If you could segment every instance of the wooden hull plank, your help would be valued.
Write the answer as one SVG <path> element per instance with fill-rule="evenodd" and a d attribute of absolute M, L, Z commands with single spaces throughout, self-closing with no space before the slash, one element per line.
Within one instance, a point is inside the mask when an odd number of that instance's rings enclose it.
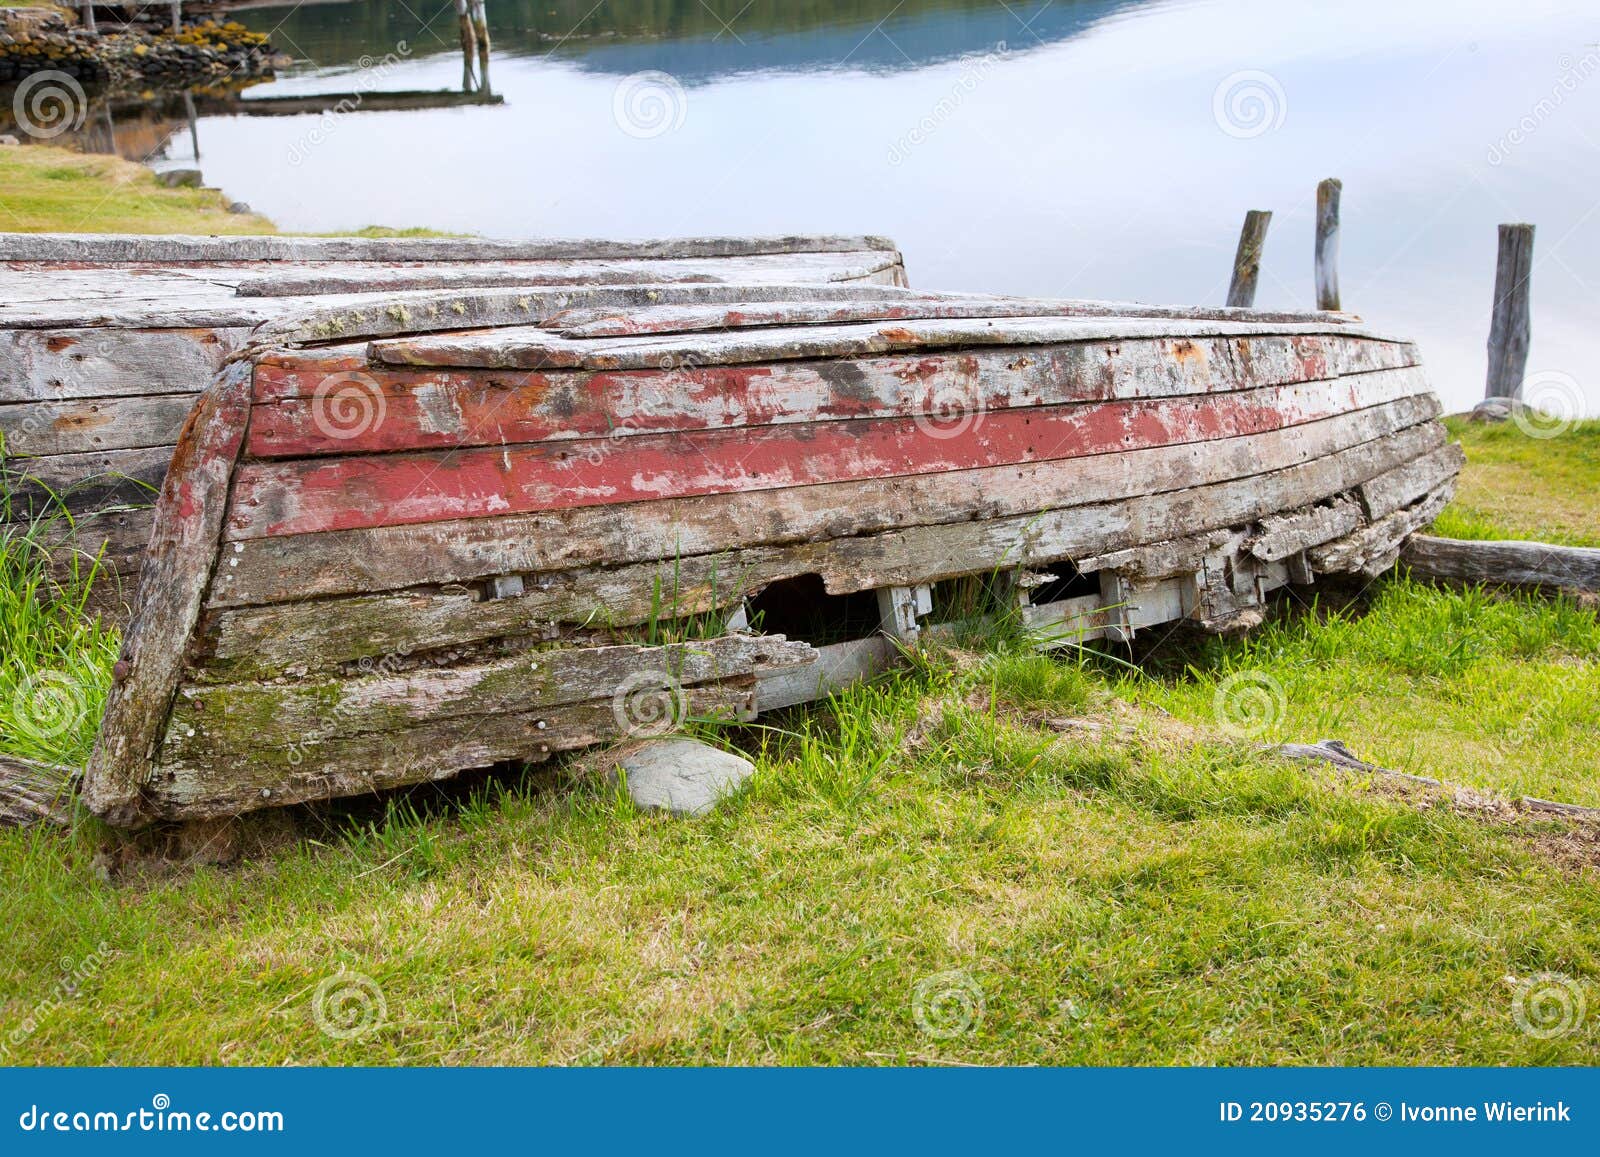
<path fill-rule="evenodd" d="M 823 302 L 796 300 L 734 305 L 659 306 L 627 311 L 572 310 L 544 326 L 566 338 L 577 339 L 736 330 L 757 327 L 834 324 L 858 321 L 1042 316 L 1293 322 L 1327 324 L 1329 314 L 1147 306 L 1135 303 L 971 297 L 960 295 L 925 295 L 897 302 L 891 300 Z M 1337 320 L 1354 323 L 1357 319 L 1348 315 L 1333 315 Z"/>
<path fill-rule="evenodd" d="M 257 369 L 256 400 L 248 452 L 254 457 L 296 457 L 602 437 L 617 440 L 648 433 L 944 412 L 943 425 L 1006 408 L 1085 401 L 1160 397 L 1309 382 L 1361 373 L 1414 367 L 1415 349 L 1406 345 L 1321 337 L 1131 341 L 1110 346 L 1089 344 L 776 365 L 603 372 L 511 372 L 506 376 L 368 368 L 363 361 L 338 352 L 288 365 L 268 361 Z M 1419 390 L 1428 388 L 1420 369 L 1414 370 Z"/>
<path fill-rule="evenodd" d="M 1053 318 L 1033 317 L 913 321 L 886 324 L 822 325 L 726 333 L 586 340 L 568 340 L 537 326 L 511 327 L 487 332 L 374 340 L 370 357 L 381 364 L 490 369 L 629 369 L 690 365 L 722 365 L 820 358 L 859 357 L 910 350 L 1000 345 L 1017 346 L 1064 342 L 1113 341 L 1171 338 L 1337 335 L 1393 341 L 1364 327 L 1332 320 L 1294 323 L 1218 320 Z"/>
<path fill-rule="evenodd" d="M 123 398 L 111 397 L 51 402 L 0 404 L 0 430 L 8 456 L 22 458 L 173 446 L 197 395 L 186 393 Z"/>
<path fill-rule="evenodd" d="M 719 638 L 662 646 L 559 646 L 529 650 L 487 661 L 417 669 L 279 683 L 190 684 L 180 692 L 158 762 L 194 763 L 249 756 L 255 748 L 321 743 L 337 737 L 369 734 L 379 743 L 395 732 L 450 719 L 468 724 L 473 717 L 559 707 L 611 696 L 640 673 L 660 672 L 662 687 L 683 687 L 810 664 L 817 656 L 812 646 L 775 636 L 726 635 Z"/>
<path fill-rule="evenodd" d="M 716 554 L 752 543 L 797 543 L 816 536 L 859 536 L 912 524 L 1002 517 L 1040 510 L 1052 496 L 1061 507 L 1179 490 L 1317 459 L 1357 443 L 1402 432 L 1398 447 L 1423 453 L 1445 441 L 1436 398 L 1422 395 L 1368 411 L 1258 436 L 1026 466 L 797 488 L 775 495 L 741 493 L 502 517 L 253 540 L 230 543 L 229 570 L 209 599 L 212 606 L 234 606 L 406 588 L 425 583 L 456 583 L 499 574 L 518 574 Z"/>
<path fill-rule="evenodd" d="M 193 819 L 229 816 L 262 807 L 365 794 L 405 785 L 452 777 L 464 769 L 488 766 L 506 760 L 539 761 L 554 753 L 638 735 L 610 697 L 603 700 L 539 712 L 511 712 L 414 727 L 377 742 L 370 735 L 336 738 L 323 743 L 256 748 L 249 758 L 191 764 L 175 761 L 165 762 L 147 789 L 145 803 L 152 818 Z M 755 713 L 755 679 L 747 678 L 684 688 L 682 703 L 690 718 L 746 720 Z"/>
<path fill-rule="evenodd" d="M 474 238 L 332 238 L 281 236 L 206 236 L 118 234 L 0 233 L 0 262 L 36 262 L 149 263 L 157 264 L 286 261 L 317 262 L 474 262 L 503 260 L 640 259 L 714 258 L 776 254 L 866 251 L 895 252 L 895 242 L 882 236 L 798 235 L 759 237 L 675 238 L 637 241 L 602 239 L 501 240 Z"/>
<path fill-rule="evenodd" d="M 1419 373 L 1387 371 L 1322 382 L 1186 398 L 1011 409 L 959 416 L 941 428 L 936 417 L 856 419 L 631 437 L 613 453 L 609 442 L 540 445 L 242 465 L 237 473 L 227 536 L 242 539 L 431 522 L 943 472 L 1099 455 L 1262 433 L 1420 394 L 1427 388 Z"/>
<path fill-rule="evenodd" d="M 0 330 L 0 404 L 18 402 L 51 402 L 198 392 L 213 381 L 225 358 L 243 343 L 247 330 L 237 327 L 196 329 L 189 328 L 110 331 L 88 328 L 68 330 Z"/>

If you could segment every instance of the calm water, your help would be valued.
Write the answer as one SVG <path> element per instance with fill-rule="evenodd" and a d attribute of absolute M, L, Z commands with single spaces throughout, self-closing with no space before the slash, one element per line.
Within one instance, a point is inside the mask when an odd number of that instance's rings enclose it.
<path fill-rule="evenodd" d="M 205 177 L 292 230 L 337 230 L 369 224 L 422 225 L 502 236 L 875 232 L 897 239 L 916 287 L 1216 304 L 1222 302 L 1238 226 L 1247 208 L 1273 209 L 1258 305 L 1310 307 L 1313 189 L 1325 175 L 1344 179 L 1343 289 L 1346 308 L 1420 341 L 1445 401 L 1459 409 L 1481 397 L 1497 222 L 1537 223 L 1531 371 L 1553 403 L 1576 389 L 1589 412 L 1600 412 L 1594 354 L 1600 287 L 1600 14 L 1591 3 L 1357 0 L 1315 5 L 1284 0 L 1176 0 L 997 5 L 863 1 L 798 5 L 732 0 L 602 4 L 487 0 L 496 49 L 489 76 L 504 105 L 276 118 L 201 116 L 197 132 Z M 454 13 L 445 3 L 371 1 L 248 11 L 240 18 L 309 63 L 248 98 L 293 93 L 461 88 Z M 175 164 L 190 153 L 186 132 L 167 149 Z"/>

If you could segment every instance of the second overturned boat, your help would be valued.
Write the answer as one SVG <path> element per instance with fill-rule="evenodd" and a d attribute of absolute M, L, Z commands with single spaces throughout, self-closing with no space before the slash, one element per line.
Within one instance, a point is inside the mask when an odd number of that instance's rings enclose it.
<path fill-rule="evenodd" d="M 113 823 L 208 817 L 413 783 L 655 729 L 688 713 L 740 717 L 814 697 L 886 662 L 929 621 L 953 617 L 955 579 L 994 578 L 1027 626 L 1059 637 L 1128 639 L 1143 627 L 1184 618 L 1216 631 L 1256 621 L 1270 589 L 1331 572 L 1379 573 L 1447 501 L 1460 465 L 1413 347 L 1337 315 L 1170 309 L 840 288 L 755 295 L 730 285 L 671 301 L 525 298 L 516 325 L 467 296 L 429 321 L 390 316 L 331 332 L 313 316 L 264 326 L 203 394 L 183 431 L 160 498 L 144 579 L 84 794 Z"/>

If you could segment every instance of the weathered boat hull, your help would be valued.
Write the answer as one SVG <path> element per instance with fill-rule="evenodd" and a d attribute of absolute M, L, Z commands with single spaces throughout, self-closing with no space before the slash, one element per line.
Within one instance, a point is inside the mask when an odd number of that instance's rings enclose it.
<path fill-rule="evenodd" d="M 739 717 L 808 699 L 886 663 L 941 608 L 945 580 L 1000 577 L 1012 610 L 1045 641 L 1126 640 L 1143 627 L 1184 618 L 1216 631 L 1255 622 L 1271 589 L 1331 572 L 1378 574 L 1447 501 L 1460 465 L 1413 347 L 1334 316 L 1136 308 L 890 292 L 847 300 L 807 292 L 756 300 L 742 289 L 686 301 L 573 306 L 530 324 L 446 330 L 450 318 L 352 322 L 330 343 L 314 323 L 284 323 L 234 358 L 191 415 L 159 503 L 146 576 L 84 792 L 93 809 L 115 823 L 194 818 L 387 788 L 654 730 L 689 713 Z"/>
<path fill-rule="evenodd" d="M 631 242 L 255 237 L 166 237 L 0 234 L 0 432 L 8 459 L 9 514 L 17 522 L 64 506 L 74 520 L 57 522 L 59 559 L 103 555 L 105 610 L 119 614 L 132 589 L 153 519 L 150 508 L 195 395 L 256 327 L 299 320 L 333 334 L 342 325 L 451 312 L 470 300 L 486 320 L 523 321 L 582 302 L 592 307 L 645 299 L 692 300 L 718 284 L 745 283 L 754 295 L 791 284 L 834 285 L 855 294 L 906 283 L 903 263 L 889 240 L 866 237 L 713 238 Z"/>

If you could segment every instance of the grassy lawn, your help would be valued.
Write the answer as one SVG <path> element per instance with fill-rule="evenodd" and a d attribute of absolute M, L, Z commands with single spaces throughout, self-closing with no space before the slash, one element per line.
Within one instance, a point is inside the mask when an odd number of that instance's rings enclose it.
<path fill-rule="evenodd" d="M 1580 421 L 1554 438 L 1531 438 L 1511 422 L 1489 425 L 1449 419 L 1450 433 L 1464 445 L 1469 462 L 1454 502 L 1439 520 L 1434 530 L 1443 536 L 1470 539 L 1522 539 L 1600 548 L 1600 420 Z"/>
<path fill-rule="evenodd" d="M 276 232 L 271 222 L 257 215 L 228 213 L 226 196 L 214 190 L 166 188 L 158 184 L 149 168 L 111 156 L 78 154 L 64 149 L 29 145 L 0 148 L 0 231 L 21 232 L 59 231 L 82 232 L 224 234 L 256 234 Z"/>
<path fill-rule="evenodd" d="M 9 884 L 0 942 L 0 1063 L 526 1063 L 1591 1064 L 1600 1045 L 1600 1014 L 1563 1026 L 1561 997 L 1600 1009 L 1600 830 L 1498 804 L 1523 794 L 1600 806 L 1600 618 L 1574 603 L 1444 591 L 1389 577 L 1360 592 L 1317 591 L 1242 640 L 1150 631 L 1131 652 L 1043 655 L 1004 635 L 967 650 L 928 649 L 902 671 L 824 704 L 708 736 L 751 754 L 758 772 L 742 795 L 699 822 L 643 814 L 602 786 L 593 757 L 260 823 L 244 863 L 227 869 L 129 862 L 88 818 L 69 832 L 0 830 L 0 877 Z M 1599 533 L 1594 425 L 1536 444 L 1512 427 L 1466 430 L 1468 473 L 1445 522 L 1580 541 Z M 76 760 L 92 739 L 95 704 L 83 702 L 51 735 L 27 734 L 14 707 L 28 680 L 70 674 L 72 686 L 101 687 L 115 638 L 38 603 L 36 552 L 14 541 L 0 555 L 0 629 L 8 640 L 0 701 L 0 751 Z M 1369 761 L 1473 789 L 1462 795 L 1287 762 L 1262 753 L 1269 743 L 1339 738 Z"/>

